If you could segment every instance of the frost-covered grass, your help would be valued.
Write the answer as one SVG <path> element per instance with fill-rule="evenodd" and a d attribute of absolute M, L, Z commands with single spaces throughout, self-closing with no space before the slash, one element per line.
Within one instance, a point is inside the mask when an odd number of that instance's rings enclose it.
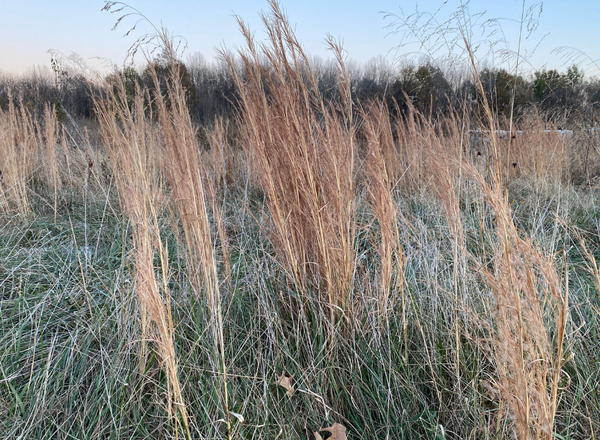
<path fill-rule="evenodd" d="M 493 391 L 494 363 L 483 343 L 493 301 L 476 268 L 470 265 L 460 275 L 460 304 L 455 303 L 452 236 L 439 203 L 428 193 L 396 196 L 405 218 L 399 225 L 404 256 L 406 335 L 399 301 L 382 322 L 377 317 L 378 307 L 365 305 L 372 312 L 350 317 L 332 327 L 319 302 L 307 302 L 302 310 L 289 307 L 298 298 L 263 231 L 269 223 L 260 194 L 231 189 L 226 205 L 226 222 L 229 229 L 232 279 L 222 281 L 222 309 L 230 412 L 233 438 L 307 438 L 313 430 L 339 422 L 348 428 L 348 438 L 503 438 L 510 434 L 511 418 Z M 130 222 L 98 201 L 84 212 L 81 204 L 54 222 L 50 210 L 19 224 L 6 222 L 1 230 L 0 351 L 2 381 L 0 389 L 1 430 L 5 438 L 161 438 L 175 436 L 173 421 L 168 418 L 165 404 L 168 388 L 159 357 L 150 354 L 144 371 L 139 370 L 140 325 L 136 296 Z M 600 428 L 598 323 L 600 299 L 579 241 L 564 225 L 555 231 L 555 214 L 587 236 L 586 246 L 598 257 L 599 193 L 519 180 L 510 186 L 516 225 L 549 252 L 559 252 L 559 269 L 565 266 L 561 250 L 566 250 L 569 279 L 569 314 L 560 387 L 556 432 L 565 438 L 589 437 Z M 221 387 L 206 307 L 191 294 L 185 259 L 164 217 L 165 235 L 171 249 L 169 283 L 179 377 L 193 438 L 226 438 Z M 357 226 L 355 292 L 369 292 L 375 281 L 377 227 L 370 211 L 361 209 Z M 461 210 L 469 253 L 485 256 L 493 214 L 470 204 Z M 294 393 L 291 397 L 275 381 L 284 372 L 293 378 Z M 457 308 L 461 333 L 458 357 L 454 334 Z M 87 241 L 91 251 L 86 253 L 81 244 Z M 114 194 L 110 202 L 118 213 Z"/>
<path fill-rule="evenodd" d="M 396 118 L 379 101 L 363 106 L 354 103 L 339 46 L 329 41 L 340 60 L 339 100 L 324 102 L 305 54 L 276 3 L 265 20 L 270 44 L 255 46 L 247 28 L 248 47 L 240 52 L 241 64 L 224 54 L 240 93 L 238 121 L 218 121 L 207 133 L 208 145 L 202 145 L 188 114 L 170 40 L 164 34 L 162 43 L 171 75 L 160 92 L 138 88 L 132 100 L 115 77 L 98 99 L 94 132 L 66 137 L 76 124 L 60 125 L 51 111 L 36 116 L 16 107 L 0 116 L 7 134 L 0 143 L 3 174 L 0 183 L 0 434 L 7 439 L 235 438 L 270 439 L 318 438 L 314 433 L 337 440 L 351 439 L 432 438 L 592 438 L 600 431 L 599 376 L 600 192 L 570 184 L 573 150 L 544 136 L 509 145 L 493 139 L 488 147 L 470 144 L 467 118 L 458 112 L 433 121 L 413 111 Z"/>

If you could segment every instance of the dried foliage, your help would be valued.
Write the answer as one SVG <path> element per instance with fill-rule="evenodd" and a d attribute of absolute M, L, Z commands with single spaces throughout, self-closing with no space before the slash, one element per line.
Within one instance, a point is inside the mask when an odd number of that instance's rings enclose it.
<path fill-rule="evenodd" d="M 5 217 L 31 218 L 37 203 L 54 210 L 54 223 L 64 214 L 71 223 L 72 193 L 81 191 L 86 244 L 74 272 L 66 258 L 55 275 L 22 289 L 22 282 L 47 261 L 42 257 L 19 273 L 21 261 L 46 251 L 27 247 L 28 236 L 0 252 L 0 303 L 5 334 L 0 339 L 1 365 L 0 412 L 23 418 L 31 411 L 31 426 L 54 426 L 62 405 L 91 395 L 89 383 L 101 384 L 108 397 L 88 419 L 74 403 L 72 410 L 86 424 L 96 416 L 101 436 L 112 427 L 116 437 L 175 425 L 175 436 L 218 438 L 300 436 L 307 428 L 342 421 L 314 432 L 315 439 L 347 440 L 346 432 L 375 438 L 461 436 L 468 438 L 506 438 L 511 430 L 520 439 L 557 437 L 560 430 L 587 439 L 597 431 L 595 348 L 596 295 L 587 294 L 600 288 L 596 234 L 579 235 L 579 255 L 555 237 L 574 228 L 557 218 L 572 208 L 535 199 L 535 211 L 516 214 L 508 200 L 512 185 L 530 185 L 536 189 L 571 178 L 572 152 L 567 141 L 533 113 L 516 122 L 499 120 L 489 102 L 467 39 L 481 121 L 465 110 L 420 113 L 409 101 L 389 108 L 383 96 L 357 104 L 341 47 L 331 39 L 327 41 L 337 60 L 337 76 L 325 97 L 316 62 L 305 54 L 278 2 L 270 1 L 271 13 L 261 15 L 269 39 L 257 44 L 247 26 L 238 18 L 247 45 L 237 55 L 221 53 L 239 93 L 237 120 L 216 119 L 212 129 L 193 125 L 173 43 L 163 29 L 157 35 L 162 50 L 160 74 L 151 62 L 144 78 L 154 84 L 130 88 L 119 74 L 95 100 L 102 147 L 94 149 L 85 131 L 47 106 L 37 115 L 17 99 L 9 99 L 6 111 L 0 110 L 0 209 Z M 106 327 L 90 333 L 103 365 L 68 370 L 78 381 L 56 382 L 62 363 L 79 357 L 79 327 L 68 336 L 73 344 L 54 358 L 55 343 L 72 323 L 117 322 L 118 331 L 127 326 L 122 298 L 105 298 L 108 282 L 98 281 L 96 302 L 86 290 L 86 315 L 53 292 L 68 278 L 84 286 L 96 282 L 88 244 L 88 213 L 95 191 L 103 197 L 100 220 L 91 226 L 105 228 L 105 217 L 121 218 L 111 199 L 113 184 L 132 233 L 106 262 L 107 273 L 128 271 L 131 242 L 140 325 L 109 349 L 103 346 Z M 569 344 L 589 349 L 588 358 L 569 371 L 578 386 L 564 386 L 568 359 L 562 353 Z M 119 357 L 122 346 L 139 347 L 138 358 L 105 368 L 103 362 Z M 141 388 L 130 392 L 119 376 L 128 369 L 141 378 Z M 570 273 L 578 277 L 576 305 L 570 304 Z M 566 332 L 572 313 L 582 324 L 568 341 Z M 42 409 L 47 389 L 57 389 L 61 397 Z M 150 375 L 153 349 L 165 375 Z M 36 320 L 53 301 L 59 302 L 45 323 Z M 8 271 L 3 253 L 14 254 L 20 262 Z M 40 291 L 46 296 L 32 307 L 27 296 Z M 597 229 L 597 216 L 581 212 L 586 222 Z M 100 162 L 103 149 L 109 151 L 110 167 Z M 168 244 L 164 227 L 169 224 L 175 237 Z M 118 372 L 113 389 L 107 379 L 113 369 Z M 149 396 L 167 403 L 148 406 Z M 561 394 L 579 401 L 567 405 Z M 147 405 L 141 414 L 131 405 Z M 125 5 L 108 1 L 107 9 Z M 274 381 L 271 373 L 286 368 Z M 171 259 L 180 269 L 175 278 Z M 171 422 L 164 424 L 164 406 Z"/>
<path fill-rule="evenodd" d="M 171 316 L 170 301 L 171 294 L 167 284 L 169 273 L 167 248 L 161 237 L 158 221 L 160 211 L 165 203 L 158 164 L 160 136 L 147 118 L 142 93 L 138 93 L 132 109 L 128 108 L 122 83 L 117 92 L 106 99 L 99 99 L 97 103 L 101 134 L 110 155 L 122 206 L 133 226 L 133 247 L 135 251 L 136 281 L 136 291 L 140 308 L 141 334 L 141 345 L 139 361 L 140 372 L 145 373 L 148 354 L 147 341 L 153 342 L 164 366 L 170 395 L 167 400 L 168 413 L 177 423 L 180 417 L 189 439 L 190 436 L 187 413 L 178 376 L 177 358 L 174 345 L 174 327 Z M 162 285 L 157 281 L 154 264 L 155 255 L 159 257 Z"/>
<path fill-rule="evenodd" d="M 315 74 L 287 19 L 276 2 L 271 1 L 272 14 L 261 16 L 269 38 L 268 44 L 256 44 L 249 29 L 239 20 L 247 47 L 239 53 L 244 72 L 239 72 L 232 56 L 222 53 L 239 90 L 240 98 L 242 144 L 257 167 L 262 187 L 266 195 L 272 222 L 271 237 L 280 259 L 296 288 L 306 296 L 312 290 L 318 292 L 332 322 L 345 306 L 350 292 L 354 263 L 353 239 L 354 235 L 354 125 L 349 79 L 346 72 L 340 47 L 330 40 L 329 44 L 339 62 L 340 105 L 326 103 L 320 95 Z"/>
<path fill-rule="evenodd" d="M 28 183 L 38 166 L 38 146 L 35 131 L 33 115 L 27 109 L 21 100 L 16 107 L 9 91 L 9 102 L 8 111 L 4 112 L 0 108 L 0 208 L 6 213 L 16 212 L 25 218 L 30 212 L 30 198 L 27 191 Z"/>
<path fill-rule="evenodd" d="M 496 369 L 496 377 L 490 390 L 506 401 L 515 418 L 516 434 L 519 439 L 539 438 L 551 440 L 558 401 L 557 393 L 562 370 L 563 346 L 567 321 L 568 291 L 564 288 L 553 257 L 546 254 L 535 246 L 530 239 L 523 238 L 513 223 L 510 207 L 500 187 L 489 185 L 473 165 L 463 163 L 463 171 L 482 188 L 484 196 L 495 217 L 493 260 L 493 268 L 481 271 L 493 295 L 494 305 L 489 349 Z"/>
<path fill-rule="evenodd" d="M 290 396 L 290 397 L 294 394 L 295 390 L 295 389 L 292 383 L 293 375 L 291 376 L 287 376 L 285 372 L 282 372 L 281 376 L 277 379 L 276 384 L 279 385 L 285 389 L 286 389 L 286 395 Z"/>
<path fill-rule="evenodd" d="M 404 279 L 403 266 L 403 258 L 401 246 L 401 238 L 398 226 L 398 218 L 401 214 L 398 205 L 394 200 L 398 181 L 399 158 L 393 136 L 389 113 L 385 106 L 373 104 L 363 113 L 364 125 L 363 129 L 365 134 L 367 145 L 365 164 L 367 178 L 365 183 L 369 196 L 369 201 L 379 225 L 379 248 L 380 268 L 377 303 L 380 316 L 384 316 L 394 309 L 396 302 L 401 301 L 403 325 L 405 337 L 407 325 L 406 318 L 406 300 L 403 283 Z M 390 299 L 390 292 L 396 293 Z"/>
<path fill-rule="evenodd" d="M 331 437 L 327 437 L 332 440 L 347 440 L 346 432 L 346 428 L 342 425 L 338 423 L 334 423 L 332 426 L 324 428 L 314 432 L 315 438 L 317 440 L 322 440 L 322 435 L 321 437 L 320 432 L 327 432 L 331 433 Z"/>

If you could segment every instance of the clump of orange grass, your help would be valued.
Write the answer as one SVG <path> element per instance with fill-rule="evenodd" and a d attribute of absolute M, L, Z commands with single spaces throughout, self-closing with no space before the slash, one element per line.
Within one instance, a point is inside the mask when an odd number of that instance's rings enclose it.
<path fill-rule="evenodd" d="M 460 393 L 460 370 L 461 336 L 464 332 L 460 317 L 466 307 L 460 293 L 460 280 L 465 278 L 466 266 L 465 258 L 466 248 L 463 225 L 460 211 L 458 190 L 460 189 L 462 182 L 459 165 L 463 162 L 464 138 L 464 124 L 460 121 L 466 117 L 460 118 L 458 113 L 450 113 L 443 122 L 436 127 L 433 126 L 431 121 L 422 121 L 425 132 L 429 133 L 430 147 L 427 151 L 427 168 L 430 172 L 431 179 L 429 183 L 433 193 L 441 203 L 453 239 L 452 243 L 454 315 L 454 329 L 456 385 L 456 392 Z"/>
<path fill-rule="evenodd" d="M 7 111 L 0 110 L 0 207 L 6 214 L 17 213 L 25 218 L 31 211 L 30 202 L 28 194 L 28 183 L 38 166 L 38 145 L 35 130 L 33 115 L 23 104 L 22 100 L 18 99 L 18 105 L 15 104 L 10 90 L 8 98 L 9 103 Z"/>
<path fill-rule="evenodd" d="M 558 390 L 563 359 L 563 348 L 568 306 L 568 291 L 557 271 L 555 259 L 541 251 L 529 239 L 521 237 L 511 218 L 511 210 L 500 188 L 490 186 L 472 165 L 463 164 L 463 169 L 483 190 L 484 196 L 495 217 L 495 245 L 493 253 L 493 269 L 482 272 L 493 297 L 495 307 L 492 321 L 490 347 L 496 370 L 496 377 L 489 389 L 492 394 L 501 397 L 507 404 L 515 419 L 515 429 L 518 439 L 540 438 L 553 439 L 553 428 L 558 400 Z"/>
<path fill-rule="evenodd" d="M 58 194 L 62 186 L 57 149 L 59 133 L 60 132 L 57 117 L 53 107 L 49 103 L 44 107 L 43 120 L 36 124 L 38 141 L 42 163 L 42 174 L 45 184 L 48 189 L 54 195 L 54 213 L 56 219 L 58 208 Z"/>
<path fill-rule="evenodd" d="M 214 126 L 211 130 L 207 132 L 209 144 L 209 161 L 207 165 L 211 178 L 212 186 L 217 190 L 221 189 L 225 193 L 228 186 L 232 184 L 235 177 L 234 175 L 239 165 L 239 155 L 234 152 L 229 142 L 228 138 L 229 122 L 220 117 L 215 118 Z"/>
<path fill-rule="evenodd" d="M 481 188 L 485 200 L 493 214 L 495 223 L 490 241 L 494 243 L 492 252 L 491 269 L 482 269 L 483 277 L 491 291 L 494 303 L 489 347 L 495 367 L 495 377 L 488 386 L 490 393 L 501 398 L 507 405 L 514 418 L 515 431 L 518 439 L 552 439 L 558 401 L 558 392 L 563 360 L 563 348 L 568 308 L 568 278 L 563 282 L 558 272 L 555 259 L 535 246 L 530 238 L 523 238 L 513 221 L 506 186 L 507 175 L 503 171 L 498 137 L 491 135 L 489 139 L 493 156 L 489 175 L 485 176 L 468 162 L 461 163 L 461 170 Z M 473 52 L 465 39 L 477 90 L 482 99 L 485 121 L 490 133 L 494 132 L 495 122 L 477 71 Z"/>
<path fill-rule="evenodd" d="M 210 149 L 211 167 L 210 178 L 207 184 L 207 189 L 213 212 L 217 228 L 222 251 L 223 264 L 227 281 L 231 283 L 231 266 L 229 256 L 229 238 L 226 231 L 224 215 L 228 189 L 229 185 L 233 182 L 234 174 L 237 167 L 233 164 L 238 162 L 240 159 L 235 157 L 227 138 L 228 123 L 224 122 L 222 118 L 215 119 L 215 126 L 208 136 Z M 221 207 L 217 205 L 219 189 L 221 191 L 223 199 Z"/>
<path fill-rule="evenodd" d="M 545 123 L 539 114 L 532 112 L 521 120 L 519 126 L 520 130 L 511 135 L 511 156 L 506 159 L 509 168 L 507 172 L 517 177 L 523 177 L 539 180 L 563 182 L 567 181 L 570 177 L 568 150 L 568 138 L 557 131 L 555 126 Z"/>
<path fill-rule="evenodd" d="M 394 197 L 397 181 L 397 171 L 399 167 L 399 160 L 393 135 L 389 112 L 386 105 L 373 103 L 361 115 L 364 121 L 363 130 L 367 143 L 365 165 L 367 179 L 366 184 L 370 202 L 379 226 L 379 245 L 380 273 L 378 285 L 378 300 L 379 314 L 383 316 L 393 309 L 399 299 L 401 303 L 403 326 L 405 338 L 407 329 L 406 314 L 406 303 L 403 288 L 403 258 L 400 233 L 398 227 L 398 217 L 401 213 Z M 390 292 L 400 292 L 400 298 L 390 298 Z"/>
<path fill-rule="evenodd" d="M 453 237 L 455 328 L 457 378 L 460 378 L 460 338 L 464 331 L 460 326 L 459 311 L 467 312 L 466 305 L 459 295 L 459 280 L 466 267 L 465 257 L 481 265 L 475 256 L 469 256 L 466 246 L 460 209 L 460 189 L 464 180 L 477 185 L 494 219 L 494 227 L 486 232 L 492 249 L 489 258 L 492 269 L 480 268 L 483 279 L 491 294 L 492 312 L 488 322 L 482 316 L 476 321 L 490 332 L 490 337 L 484 343 L 495 368 L 494 379 L 484 383 L 491 396 L 505 402 L 513 418 L 516 435 L 520 439 L 551 439 L 556 415 L 568 305 L 568 290 L 559 273 L 556 259 L 537 247 L 530 238 L 524 237 L 514 224 L 505 186 L 508 175 L 504 171 L 501 140 L 490 137 L 490 153 L 494 155 L 485 172 L 480 171 L 464 154 L 466 140 L 460 118 L 454 115 L 435 127 L 423 118 L 420 123 L 423 141 L 427 145 L 425 167 L 430 173 L 430 184 L 433 192 L 441 203 Z M 485 121 L 490 127 L 494 121 Z"/>
<path fill-rule="evenodd" d="M 159 211 L 165 203 L 162 191 L 160 174 L 157 166 L 158 142 L 156 130 L 144 113 L 143 93 L 138 89 L 132 108 L 128 108 L 125 89 L 122 83 L 118 81 L 116 90 L 108 98 L 95 100 L 102 138 L 110 155 L 121 203 L 133 226 L 133 247 L 135 251 L 136 291 L 140 306 L 141 328 L 140 372 L 145 372 L 147 356 L 147 341 L 152 341 L 159 355 L 165 371 L 170 395 L 167 400 L 168 412 L 174 419 L 177 426 L 180 417 L 188 438 L 190 438 L 187 413 L 177 372 L 177 359 L 173 340 L 174 332 L 170 306 L 170 292 L 168 286 L 168 259 L 167 248 L 161 237 L 158 222 Z M 154 257 L 159 256 L 162 285 L 158 283 L 155 274 Z"/>
<path fill-rule="evenodd" d="M 216 193 L 202 161 L 196 128 L 193 126 L 188 109 L 185 90 L 182 84 L 174 44 L 164 29 L 160 34 L 160 40 L 169 73 L 166 83 L 166 90 L 162 93 L 159 79 L 152 65 L 150 70 L 154 85 L 153 102 L 156 108 L 156 117 L 161 133 L 161 166 L 170 186 L 173 202 L 183 231 L 188 269 L 191 285 L 197 297 L 204 299 L 210 316 L 210 326 L 215 346 L 215 369 L 220 369 L 223 403 L 228 439 L 232 434 L 227 381 L 227 373 L 221 305 L 220 283 L 218 277 L 216 252 L 211 234 L 211 224 L 209 216 L 209 205 L 216 223 L 224 254 L 226 274 L 230 275 L 227 242 L 222 212 L 217 203 Z"/>
<path fill-rule="evenodd" d="M 280 259 L 296 289 L 306 298 L 309 291 L 317 292 L 332 323 L 345 306 L 350 294 L 354 268 L 354 186 L 353 181 L 355 124 L 350 93 L 350 82 L 343 60 L 342 48 L 330 38 L 328 44 L 338 60 L 340 97 L 338 104 L 326 103 L 319 92 L 315 73 L 280 6 L 274 1 L 270 1 L 271 12 L 261 16 L 268 36 L 268 43 L 257 45 L 248 27 L 238 18 L 239 25 L 246 41 L 246 49 L 239 51 L 242 69 L 240 73 L 233 56 L 221 53 L 239 90 L 241 142 L 258 171 L 262 188 L 265 192 L 272 223 L 270 236 Z"/>

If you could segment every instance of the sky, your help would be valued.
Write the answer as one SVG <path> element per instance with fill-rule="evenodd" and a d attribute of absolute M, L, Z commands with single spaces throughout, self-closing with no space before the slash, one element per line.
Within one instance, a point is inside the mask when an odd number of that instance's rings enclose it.
<path fill-rule="evenodd" d="M 154 30 L 148 22 L 141 21 L 129 35 L 123 36 L 140 19 L 134 15 L 124 18 L 116 30 L 111 30 L 119 17 L 132 9 L 112 14 L 103 10 L 104 0 L 0 0 L 0 72 L 22 73 L 30 71 L 34 66 L 50 66 L 50 49 L 67 56 L 76 53 L 92 69 L 107 70 L 110 64 L 122 65 L 129 47 L 140 37 Z M 349 59 L 363 63 L 374 57 L 383 56 L 393 63 L 411 54 L 433 50 L 436 58 L 447 49 L 434 50 L 435 37 L 428 38 L 424 47 L 410 43 L 416 36 L 403 34 L 404 27 L 394 34 L 394 19 L 409 17 L 418 10 L 424 14 L 418 24 L 422 26 L 433 13 L 436 23 L 443 23 L 461 8 L 461 0 L 423 0 L 419 2 L 398 0 L 281 0 L 280 2 L 306 51 L 310 54 L 327 58 L 324 41 L 328 34 L 342 41 Z M 183 58 L 198 51 L 210 60 L 216 56 L 215 48 L 224 47 L 232 50 L 243 43 L 234 15 L 239 15 L 255 33 L 255 38 L 260 41 L 265 39 L 259 13 L 270 8 L 266 0 L 222 0 L 218 1 L 186 0 L 128 0 L 127 4 L 139 11 L 157 27 L 164 26 L 173 34 L 184 37 L 187 45 Z M 523 71 L 553 67 L 563 72 L 572 61 L 552 51 L 562 47 L 571 47 L 586 55 L 577 62 L 586 72 L 587 76 L 600 75 L 600 0 L 547 0 L 542 3 L 525 1 L 525 11 L 532 9 L 531 17 L 539 18 L 536 29 L 529 36 L 525 24 L 520 54 L 525 58 L 520 64 Z M 523 0 L 472 0 L 468 5 L 473 44 L 482 43 L 477 56 L 492 66 L 502 66 L 501 50 L 517 51 Z M 445 37 L 448 45 L 455 45 L 456 30 L 447 30 L 433 35 Z M 488 19 L 498 19 L 496 28 L 493 23 L 484 32 L 480 26 Z M 489 50 L 489 42 L 495 43 L 493 55 Z M 457 45 L 452 48 L 460 52 L 464 46 Z"/>

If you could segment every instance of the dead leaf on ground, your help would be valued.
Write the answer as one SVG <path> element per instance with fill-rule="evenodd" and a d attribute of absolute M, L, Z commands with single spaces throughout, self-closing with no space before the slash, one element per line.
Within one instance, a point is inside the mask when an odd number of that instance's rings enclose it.
<path fill-rule="evenodd" d="M 276 383 L 277 384 L 281 386 L 287 390 L 286 395 L 291 396 L 294 394 L 295 390 L 294 386 L 292 384 L 292 380 L 294 376 L 286 376 L 286 372 L 282 372 L 281 376 L 278 379 Z"/>
<path fill-rule="evenodd" d="M 338 423 L 334 423 L 331 427 L 323 428 L 318 431 L 314 433 L 316 440 L 322 440 L 321 435 L 317 432 L 326 431 L 333 434 L 326 440 L 347 440 L 346 432 L 346 428 L 342 425 Z"/>

